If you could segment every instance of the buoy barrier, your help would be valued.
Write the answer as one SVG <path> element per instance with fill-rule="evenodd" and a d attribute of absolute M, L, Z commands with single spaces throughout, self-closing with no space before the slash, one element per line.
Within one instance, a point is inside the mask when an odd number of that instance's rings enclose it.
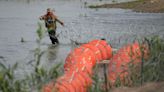
<path fill-rule="evenodd" d="M 58 85 L 58 86 L 54 88 L 58 91 L 56 92 L 62 92 L 57 90 L 60 90 L 61 85 L 62 86 L 66 87 L 64 88 L 68 90 L 65 92 L 86 92 L 87 88 L 92 84 L 92 81 L 89 75 L 87 74 L 89 73 L 81 72 L 74 73 L 76 72 L 70 72 L 72 73 L 67 73 L 63 75 L 63 76 L 58 79 L 57 80 L 56 84 L 54 85 Z M 64 83 L 67 85 L 62 84 Z"/>
<path fill-rule="evenodd" d="M 71 67 L 72 68 L 76 68 L 74 69 L 78 68 L 80 70 L 84 71 L 85 68 L 91 68 L 92 70 L 92 68 L 95 64 L 96 63 L 96 59 L 94 58 L 96 58 L 91 50 L 87 49 L 85 49 L 82 54 L 70 56 L 67 57 L 65 61 L 64 68 L 65 72 L 69 71 Z M 80 47 L 79 49 L 81 49 Z"/>
<path fill-rule="evenodd" d="M 148 58 L 148 46 L 145 45 L 147 44 L 140 44 L 137 42 L 136 42 L 132 44 L 129 44 L 126 46 L 119 49 L 115 55 L 114 54 L 109 63 L 108 72 L 108 79 L 110 83 L 111 86 L 115 85 L 117 79 L 118 79 L 119 77 L 120 81 L 122 81 L 128 76 L 128 72 L 129 68 L 128 67 L 128 63 L 133 62 L 132 64 L 140 63 L 142 60 L 143 57 L 144 59 Z"/>
<path fill-rule="evenodd" d="M 107 60 L 111 58 L 112 56 L 112 49 L 110 45 L 108 45 L 108 43 L 104 40 L 94 40 L 90 42 L 92 44 L 99 48 L 103 48 L 101 47 L 104 46 L 105 50 L 106 51 L 104 51 L 100 49 L 102 53 L 106 53 L 105 52 L 107 53 L 102 55 L 103 60 Z M 102 46 L 98 46 L 101 45 L 102 45 Z M 103 58 L 104 57 L 106 58 Z"/>
<path fill-rule="evenodd" d="M 81 45 L 80 47 L 76 48 L 68 54 L 68 55 L 65 60 L 64 69 L 64 75 L 58 78 L 55 84 L 51 82 L 43 87 L 43 92 L 87 92 L 87 88 L 92 85 L 92 80 L 91 76 L 93 75 L 92 70 L 96 63 L 101 61 L 104 60 L 110 59 L 112 56 L 112 49 L 110 45 L 109 46 L 105 40 L 94 40 L 86 44 Z"/>
<path fill-rule="evenodd" d="M 106 41 L 102 40 L 94 40 L 88 43 L 89 44 L 84 44 L 78 48 L 75 48 L 66 58 L 64 66 L 64 70 L 67 71 L 68 71 L 71 66 L 76 65 L 74 64 L 79 62 L 82 63 L 80 60 L 77 59 L 80 58 L 82 56 L 84 61 L 83 62 L 85 61 L 87 64 L 91 64 L 92 66 L 90 67 L 93 67 L 96 63 L 97 62 L 101 62 L 99 61 L 110 59 L 112 56 L 112 49 L 110 45 L 108 45 Z"/>

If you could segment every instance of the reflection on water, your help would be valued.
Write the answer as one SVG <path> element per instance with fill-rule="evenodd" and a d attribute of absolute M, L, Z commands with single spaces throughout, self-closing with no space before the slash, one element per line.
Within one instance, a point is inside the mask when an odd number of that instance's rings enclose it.
<path fill-rule="evenodd" d="M 97 10 L 84 7 L 84 3 L 87 1 L 87 4 L 98 3 L 112 2 L 112 0 L 101 0 L 103 1 L 96 0 L 11 0 L 13 1 L 7 0 L 1 0 L 0 3 L 0 45 L 0 60 L 6 60 L 6 64 L 13 64 L 17 61 L 23 65 L 30 61 L 34 53 L 29 52 L 37 48 L 36 40 L 37 38 L 36 32 L 38 19 L 39 15 L 43 15 L 48 7 L 55 9 L 55 12 L 60 19 L 64 21 L 65 27 L 58 25 L 57 34 L 59 34 L 59 40 L 61 44 L 55 48 L 49 44 L 51 43 L 48 36 L 46 35 L 42 42 L 46 44 L 41 46 L 46 52 L 42 59 L 43 65 L 49 66 L 57 62 L 64 62 L 65 58 L 72 48 L 77 46 L 70 44 L 75 41 L 82 43 L 88 42 L 93 39 L 105 38 L 113 47 L 118 48 L 127 43 L 132 41 L 137 38 L 148 36 L 153 34 L 163 36 L 164 34 L 164 14 L 162 13 L 157 14 L 141 13 L 135 13 L 130 10 L 114 9 L 99 9 Z M 26 41 L 23 43 L 20 42 L 22 38 Z M 115 0 L 118 1 L 128 1 L 126 0 Z"/>
<path fill-rule="evenodd" d="M 53 45 L 49 45 L 47 51 L 47 59 L 50 61 L 54 61 L 57 57 L 56 53 L 57 54 L 59 50 L 59 45 L 55 46 Z"/>

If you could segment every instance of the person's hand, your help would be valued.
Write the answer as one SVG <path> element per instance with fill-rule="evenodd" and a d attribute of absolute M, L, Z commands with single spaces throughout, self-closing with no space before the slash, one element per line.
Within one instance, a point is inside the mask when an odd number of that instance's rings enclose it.
<path fill-rule="evenodd" d="M 41 17 L 39 17 L 40 20 L 44 20 L 43 19 L 42 15 Z"/>
<path fill-rule="evenodd" d="M 61 25 L 64 26 L 64 24 L 65 23 L 61 22 Z"/>

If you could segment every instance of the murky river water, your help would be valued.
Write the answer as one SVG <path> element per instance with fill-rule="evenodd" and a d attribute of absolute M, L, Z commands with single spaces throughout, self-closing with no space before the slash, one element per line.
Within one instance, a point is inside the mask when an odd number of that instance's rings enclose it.
<path fill-rule="evenodd" d="M 164 13 L 155 14 L 151 13 L 152 14 L 146 13 L 135 13 L 130 10 L 116 9 L 93 9 L 85 8 L 84 2 L 87 1 L 87 4 L 95 4 L 100 3 L 111 2 L 114 0 L 106 0 L 101 2 L 94 0 L 16 0 L 12 1 L 8 0 L 0 0 L 0 62 L 5 61 L 6 64 L 13 64 L 16 62 L 20 62 L 20 68 L 26 68 L 30 70 L 30 65 L 27 64 L 34 58 L 34 54 L 33 50 L 38 47 L 36 41 L 37 37 L 36 33 L 37 27 L 37 22 L 42 22 L 37 18 L 42 15 L 43 15 L 48 7 L 55 9 L 55 11 L 59 19 L 63 20 L 65 24 L 65 27 L 58 25 L 57 33 L 59 34 L 59 39 L 61 43 L 58 47 L 52 48 L 48 35 L 47 33 L 42 41 L 42 47 L 46 52 L 43 57 L 43 65 L 49 65 L 56 62 L 64 62 L 65 58 L 70 51 L 74 47 L 71 43 L 71 39 L 78 42 L 84 43 L 94 39 L 106 38 L 107 40 L 113 47 L 118 48 L 127 43 L 132 41 L 137 38 L 148 36 L 153 34 L 163 36 L 164 34 Z M 21 43 L 21 37 L 26 41 L 23 43 Z M 117 0 L 120 1 L 129 1 L 127 0 Z"/>

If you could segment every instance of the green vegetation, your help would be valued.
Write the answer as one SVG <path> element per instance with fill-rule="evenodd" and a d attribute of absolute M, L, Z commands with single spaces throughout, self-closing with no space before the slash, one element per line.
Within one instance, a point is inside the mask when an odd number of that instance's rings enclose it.
<path fill-rule="evenodd" d="M 10 66 L 8 67 L 7 68 L 4 64 L 0 63 L 0 91 L 3 92 L 28 92 L 24 90 L 25 88 L 25 86 L 21 84 L 23 84 L 26 82 L 23 80 L 17 80 L 14 75 L 15 70 L 18 64 L 17 63 L 11 67 Z"/>
<path fill-rule="evenodd" d="M 50 81 L 51 79 L 51 81 L 56 79 L 61 73 L 60 68 L 61 64 L 60 63 L 56 65 L 55 65 L 48 70 L 42 67 L 39 68 L 37 64 L 36 65 L 34 68 L 35 68 L 35 72 L 34 70 L 30 75 L 25 75 L 27 76 L 23 79 L 19 79 L 15 77 L 15 72 L 18 65 L 17 63 L 11 67 L 6 67 L 4 64 L 0 63 L 0 92 L 33 92 L 35 91 L 40 92 L 43 85 L 44 85 Z"/>
<path fill-rule="evenodd" d="M 147 41 L 148 44 L 150 48 L 149 47 L 150 51 L 150 57 L 147 61 L 143 61 L 143 66 L 142 77 L 143 82 L 147 82 L 156 81 L 154 82 L 164 81 L 164 57 L 163 58 L 164 54 L 164 40 L 159 38 L 160 37 L 156 36 L 152 38 L 146 38 L 145 41 Z"/>

